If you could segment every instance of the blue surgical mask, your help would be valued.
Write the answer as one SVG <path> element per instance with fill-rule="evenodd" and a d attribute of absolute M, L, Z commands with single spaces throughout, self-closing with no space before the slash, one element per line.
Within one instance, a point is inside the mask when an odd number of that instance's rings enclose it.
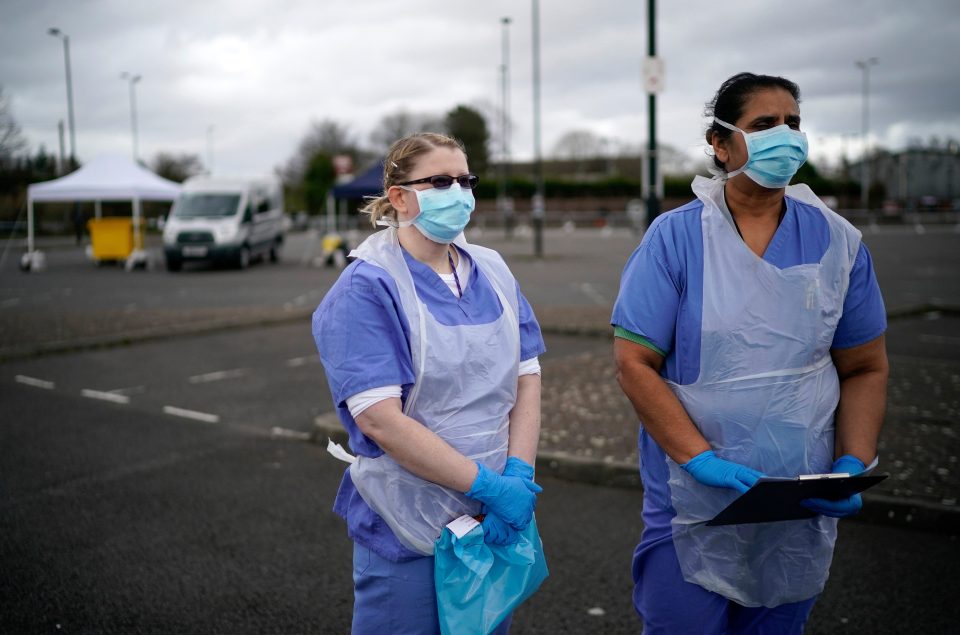
<path fill-rule="evenodd" d="M 784 124 L 770 129 L 748 133 L 715 117 L 714 121 L 724 127 L 742 134 L 745 140 L 748 158 L 742 167 L 726 173 L 728 179 L 742 172 L 758 184 L 766 188 L 777 189 L 785 187 L 807 159 L 808 145 L 805 133 L 795 130 Z"/>
<path fill-rule="evenodd" d="M 427 238 L 441 244 L 449 244 L 463 231 L 469 222 L 471 214 L 474 209 L 475 201 L 472 190 L 462 188 L 456 183 L 445 189 L 428 188 L 423 191 L 404 186 L 399 187 L 415 193 L 420 211 L 414 219 L 397 223 L 401 227 L 413 225 Z"/>

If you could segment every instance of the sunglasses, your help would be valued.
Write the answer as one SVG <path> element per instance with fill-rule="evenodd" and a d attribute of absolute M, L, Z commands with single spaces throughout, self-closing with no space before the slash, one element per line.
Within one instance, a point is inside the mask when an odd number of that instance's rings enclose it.
<path fill-rule="evenodd" d="M 467 174 L 455 177 L 447 175 L 437 175 L 409 181 L 397 184 L 403 186 L 424 183 L 428 183 L 433 187 L 441 190 L 448 189 L 454 182 L 458 183 L 461 188 L 473 190 L 477 187 L 479 180 L 478 176 L 471 174 Z"/>

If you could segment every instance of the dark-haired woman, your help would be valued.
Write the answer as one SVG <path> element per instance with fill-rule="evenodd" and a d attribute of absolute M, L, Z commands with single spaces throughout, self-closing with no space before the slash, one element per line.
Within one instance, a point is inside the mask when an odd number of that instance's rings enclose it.
<path fill-rule="evenodd" d="M 540 368 L 536 357 L 546 349 L 532 310 L 503 259 L 495 251 L 465 242 L 463 232 L 473 212 L 476 177 L 470 173 L 463 147 L 457 140 L 440 134 L 420 133 L 398 140 L 391 147 L 385 162 L 384 193 L 365 206 L 374 226 L 387 224 L 351 253 L 357 260 L 347 267 L 314 313 L 313 332 L 340 420 L 349 434 L 349 446 L 358 456 L 345 474 L 333 509 L 347 521 L 348 534 L 354 542 L 354 594 L 353 633 L 428 634 L 440 632 L 434 576 L 434 544 L 446 524 L 463 515 L 483 516 L 484 541 L 511 545 L 531 521 L 539 487 L 533 480 L 540 425 Z M 510 617 L 499 623 L 494 633 L 508 633 Z"/>
<path fill-rule="evenodd" d="M 800 129 L 799 88 L 784 78 L 743 73 L 726 80 L 706 110 L 712 121 L 705 135 L 713 153 L 717 178 L 696 177 L 692 186 L 697 199 L 656 219 L 627 263 L 612 318 L 619 381 L 639 416 L 644 531 L 634 556 L 634 602 L 648 633 L 800 633 L 826 580 L 836 537 L 837 519 L 857 513 L 862 505 L 859 495 L 840 501 L 807 500 L 804 504 L 818 515 L 807 520 L 711 527 L 704 524 L 761 477 L 833 472 L 860 473 L 877 460 L 878 437 L 884 415 L 887 365 L 884 341 L 885 310 L 869 254 L 857 230 L 827 207 L 804 185 L 786 187 L 807 156 L 807 139 Z"/>

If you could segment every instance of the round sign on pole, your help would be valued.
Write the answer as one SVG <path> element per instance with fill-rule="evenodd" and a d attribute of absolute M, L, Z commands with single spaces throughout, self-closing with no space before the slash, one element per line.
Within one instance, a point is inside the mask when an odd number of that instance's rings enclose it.
<path fill-rule="evenodd" d="M 664 67 L 663 60 L 658 57 L 646 57 L 643 62 L 642 68 L 644 89 L 647 93 L 656 94 L 662 91 L 664 79 Z"/>
<path fill-rule="evenodd" d="M 335 173 L 339 175 L 351 174 L 353 170 L 353 166 L 352 157 L 349 155 L 344 155 L 342 154 L 333 156 L 333 162 Z"/>

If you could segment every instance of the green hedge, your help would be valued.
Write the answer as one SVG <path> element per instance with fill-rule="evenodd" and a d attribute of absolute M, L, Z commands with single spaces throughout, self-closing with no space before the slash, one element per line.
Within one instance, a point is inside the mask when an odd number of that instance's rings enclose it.
<path fill-rule="evenodd" d="M 640 180 L 618 176 L 589 182 L 566 179 L 544 179 L 545 197 L 552 198 L 572 198 L 591 197 L 595 198 L 614 197 L 631 197 L 642 198 L 643 194 Z M 664 179 L 664 196 L 673 198 L 691 196 L 690 184 L 693 176 L 669 176 Z M 532 179 L 512 178 L 507 183 L 507 194 L 515 198 L 528 198 L 533 196 L 536 187 Z M 484 177 L 474 192 L 477 199 L 495 199 L 498 192 L 498 182 L 496 177 Z"/>

